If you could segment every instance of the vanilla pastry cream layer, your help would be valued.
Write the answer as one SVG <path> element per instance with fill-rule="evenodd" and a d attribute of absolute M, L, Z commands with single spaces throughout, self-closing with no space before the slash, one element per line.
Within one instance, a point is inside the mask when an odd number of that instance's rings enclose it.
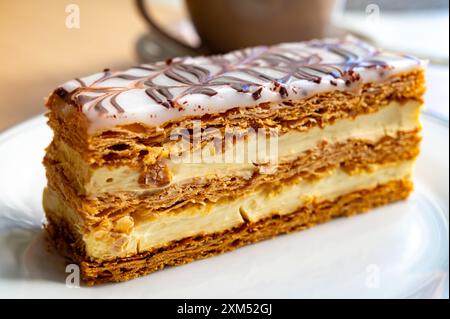
<path fill-rule="evenodd" d="M 189 237 L 214 233 L 227 230 L 240 225 L 246 221 L 255 222 L 263 218 L 276 214 L 283 215 L 293 213 L 304 205 L 314 201 L 332 200 L 342 195 L 359 190 L 372 188 L 391 181 L 409 179 L 414 161 L 408 161 L 399 163 L 382 165 L 374 165 L 372 170 L 358 174 L 350 175 L 340 169 L 335 170 L 319 180 L 311 181 L 299 181 L 285 184 L 269 189 L 262 188 L 244 197 L 201 205 L 190 205 L 181 209 L 134 223 L 132 217 L 125 216 L 109 229 L 100 227 L 84 234 L 83 238 L 88 256 L 101 259 L 131 256 L 157 247 L 161 247 L 173 241 Z M 76 220 L 77 213 L 63 203 L 55 192 L 48 190 L 44 199 L 46 210 L 71 222 Z"/>
<path fill-rule="evenodd" d="M 412 100 L 401 104 L 394 101 L 377 112 L 358 116 L 354 119 L 345 119 L 337 120 L 333 125 L 329 125 L 323 128 L 315 127 L 304 132 L 296 131 L 291 131 L 278 137 L 276 153 L 279 162 L 290 161 L 296 158 L 300 153 L 317 146 L 320 142 L 325 140 L 332 143 L 341 142 L 351 138 L 375 141 L 387 135 L 393 136 L 399 131 L 412 131 L 420 126 L 419 119 L 421 103 Z M 62 142 L 58 142 L 59 151 L 63 158 L 63 162 L 69 170 L 75 170 L 79 191 L 88 195 L 126 191 L 138 193 L 158 188 L 150 185 L 146 186 L 139 183 L 140 171 L 127 166 L 115 167 L 102 167 L 93 169 L 83 161 L 78 153 Z M 170 185 L 176 184 L 191 183 L 193 179 L 212 178 L 222 178 L 228 176 L 235 176 L 250 178 L 255 170 L 257 169 L 253 163 L 246 160 L 233 162 L 222 162 L 223 154 L 208 156 L 208 163 L 185 163 L 182 159 L 166 160 L 172 179 Z M 248 152 L 247 142 L 240 140 L 232 146 L 234 154 Z"/>

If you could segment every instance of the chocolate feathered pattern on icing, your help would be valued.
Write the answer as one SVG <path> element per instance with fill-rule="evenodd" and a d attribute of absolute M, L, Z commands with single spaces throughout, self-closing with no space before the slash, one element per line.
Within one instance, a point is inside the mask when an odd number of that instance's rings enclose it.
<path fill-rule="evenodd" d="M 247 106 L 262 102 L 305 97 L 317 92 L 337 89 L 342 90 L 350 90 L 354 84 L 382 79 L 388 74 L 407 70 L 419 66 L 421 62 L 410 57 L 380 51 L 369 45 L 353 38 L 340 40 L 330 39 L 298 43 L 287 43 L 269 47 L 263 46 L 235 51 L 225 55 L 191 58 L 193 57 L 177 58 L 152 64 L 143 64 L 121 72 L 111 72 L 108 68 L 101 73 L 68 82 L 55 92 L 65 99 L 71 101 L 82 108 L 91 120 L 95 122 L 95 113 L 99 118 L 120 116 L 124 121 L 127 113 L 139 113 L 139 117 L 152 117 L 154 121 L 142 120 L 151 124 L 158 124 L 176 117 L 175 113 L 161 120 L 155 120 L 162 107 L 167 110 L 175 109 L 181 112 L 190 106 L 189 116 L 195 108 L 201 110 L 199 114 L 217 111 L 222 111 L 231 107 L 227 101 L 233 99 L 234 106 Z M 141 105 L 147 102 L 148 110 L 135 112 L 132 103 Z M 145 92 L 146 102 L 139 92 Z M 229 92 L 225 88 L 232 88 L 235 93 Z M 121 96 L 130 92 L 135 95 Z M 159 111 L 152 114 L 152 108 Z"/>

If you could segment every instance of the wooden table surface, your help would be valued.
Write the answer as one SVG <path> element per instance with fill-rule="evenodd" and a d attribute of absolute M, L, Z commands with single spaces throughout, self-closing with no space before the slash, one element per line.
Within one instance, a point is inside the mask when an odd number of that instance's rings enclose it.
<path fill-rule="evenodd" d="M 66 1 L 44 0 L 21 0 L 19 1 L 0 1 L 0 48 L 1 52 L 0 67 L 0 132 L 32 116 L 44 112 L 44 98 L 58 85 L 72 78 L 96 72 L 108 67 L 114 69 L 136 64 L 135 44 L 138 38 L 146 32 L 147 27 L 139 15 L 132 0 L 82 0 Z M 66 5 L 72 3 L 77 4 L 80 10 L 80 29 L 70 29 L 66 27 Z M 163 10 L 159 10 L 159 14 L 171 15 Z"/>

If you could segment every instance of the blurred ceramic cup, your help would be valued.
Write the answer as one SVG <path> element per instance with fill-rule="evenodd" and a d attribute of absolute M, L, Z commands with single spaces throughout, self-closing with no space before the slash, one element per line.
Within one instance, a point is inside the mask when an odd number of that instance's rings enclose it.
<path fill-rule="evenodd" d="M 151 27 L 153 32 L 157 33 L 159 38 L 179 47 L 184 51 L 188 50 L 200 53 L 223 53 L 234 49 L 263 44 L 268 45 L 283 42 L 299 41 L 325 37 L 329 28 L 336 5 L 336 0 L 184 0 L 193 24 L 202 43 L 199 47 L 193 47 L 184 42 L 177 39 L 170 35 L 154 21 L 146 3 L 152 1 L 136 0 L 137 5 L 141 14 Z"/>

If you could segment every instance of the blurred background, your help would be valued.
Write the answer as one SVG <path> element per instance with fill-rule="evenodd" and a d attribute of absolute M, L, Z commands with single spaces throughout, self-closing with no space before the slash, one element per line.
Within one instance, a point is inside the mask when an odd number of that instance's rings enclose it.
<path fill-rule="evenodd" d="M 44 112 L 44 99 L 55 87 L 69 79 L 88 74 L 107 68 L 115 69 L 127 67 L 143 61 L 151 61 L 178 55 L 218 52 L 247 44 L 269 44 L 273 42 L 301 40 L 317 36 L 340 36 L 351 33 L 384 48 L 405 52 L 430 60 L 428 104 L 426 111 L 448 122 L 448 98 L 449 74 L 448 67 L 449 45 L 449 0 L 323 0 L 319 1 L 303 0 L 185 0 L 150 0 L 144 1 L 122 0 L 27 0 L 9 1 L 1 0 L 0 5 L 0 132 L 34 115 Z M 263 23 L 257 21 L 258 15 Z"/>

